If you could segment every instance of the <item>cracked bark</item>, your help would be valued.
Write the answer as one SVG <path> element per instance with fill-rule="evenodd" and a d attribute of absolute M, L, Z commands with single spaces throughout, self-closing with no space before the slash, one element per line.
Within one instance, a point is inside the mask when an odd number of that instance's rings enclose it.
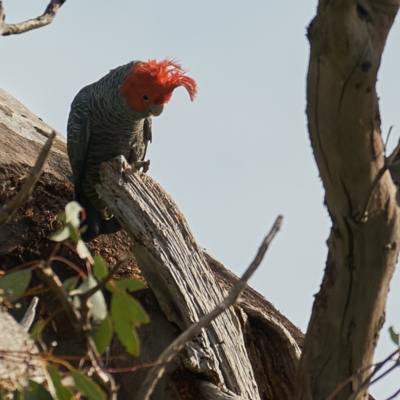
<path fill-rule="evenodd" d="M 332 220 L 332 228 L 328 241 L 329 251 L 324 279 L 315 301 L 296 380 L 295 399 L 326 399 L 343 382 L 354 374 L 354 378 L 333 398 L 347 400 L 352 394 L 356 400 L 366 397 L 367 389 L 359 390 L 370 371 L 368 367 L 372 362 L 374 351 L 383 322 L 386 300 L 399 248 L 399 213 L 396 201 L 396 188 L 388 171 L 382 174 L 371 194 L 371 189 L 385 164 L 384 146 L 381 139 L 379 110 L 375 84 L 385 42 L 399 6 L 397 1 L 369 1 L 357 2 L 346 0 L 332 2 L 320 0 L 317 15 L 310 25 L 308 35 L 312 47 L 307 82 L 307 111 L 309 132 L 314 152 L 326 193 L 326 204 Z"/>

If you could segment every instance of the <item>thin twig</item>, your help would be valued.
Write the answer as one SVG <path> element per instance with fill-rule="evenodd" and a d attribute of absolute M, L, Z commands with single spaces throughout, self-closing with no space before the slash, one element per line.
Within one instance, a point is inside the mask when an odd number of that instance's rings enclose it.
<path fill-rule="evenodd" d="M 89 335 L 87 338 L 87 354 L 91 362 L 91 365 L 95 372 L 92 376 L 93 380 L 97 382 L 106 393 L 108 400 L 117 400 L 117 395 L 118 389 L 115 383 L 113 376 L 109 373 L 103 371 L 102 367 L 104 367 L 101 357 L 97 350 L 97 348 L 92 338 Z"/>
<path fill-rule="evenodd" d="M 53 141 L 56 136 L 55 130 L 51 135 L 46 142 L 39 155 L 35 165 L 32 169 L 29 175 L 18 194 L 13 197 L 8 203 L 0 208 L 0 226 L 1 226 L 8 222 L 11 218 L 21 206 L 25 204 L 32 192 L 34 187 L 40 176 L 45 162 L 47 158 L 51 148 Z M 0 12 L 1 15 L 1 9 Z"/>
<path fill-rule="evenodd" d="M 376 375 L 379 370 L 383 368 L 383 366 L 389 362 L 395 355 L 399 353 L 399 349 L 395 349 L 397 350 L 390 354 L 387 358 L 382 361 L 375 364 L 369 365 L 362 369 L 357 371 L 344 381 L 339 384 L 334 391 L 330 394 L 326 400 L 333 400 L 338 393 L 350 382 L 357 376 L 375 366 L 373 370 L 370 374 L 359 387 L 356 393 L 358 394 L 362 389 L 368 385 L 372 378 L 372 377 Z M 353 398 L 354 392 L 352 396 Z"/>
<path fill-rule="evenodd" d="M 66 291 L 58 277 L 51 268 L 47 262 L 41 262 L 35 270 L 39 278 L 45 282 L 56 296 L 59 300 L 70 321 L 76 332 L 80 336 L 78 341 L 82 341 L 83 338 L 81 322 L 81 316 L 78 311 L 75 307 L 72 299 Z"/>
<path fill-rule="evenodd" d="M 387 370 L 373 380 L 371 381 L 370 385 L 374 384 L 383 378 L 395 369 L 399 367 L 400 366 L 399 361 L 399 359 L 398 359 L 393 366 L 392 366 Z"/>
<path fill-rule="evenodd" d="M 392 400 L 396 398 L 400 393 L 400 389 L 398 390 L 392 395 L 388 398 L 385 400 Z"/>
<path fill-rule="evenodd" d="M 53 256 L 48 258 L 48 262 L 57 261 L 61 262 L 67 265 L 72 269 L 82 278 L 87 278 L 87 274 L 81 269 L 72 262 L 65 258 L 60 256 Z"/>
<path fill-rule="evenodd" d="M 110 280 L 123 265 L 128 261 L 129 257 L 126 255 L 120 258 L 108 273 L 97 285 L 93 287 L 89 290 L 83 293 L 79 293 L 75 294 L 78 295 L 81 299 L 82 304 L 86 304 L 87 300 L 95 293 L 98 291 L 103 289 Z"/>
<path fill-rule="evenodd" d="M 47 7 L 42 15 L 34 19 L 32 19 L 19 23 L 13 24 L 9 24 L 5 22 L 5 18 L 4 9 L 2 2 L 0 0 L 0 36 L 7 36 L 13 34 L 19 34 L 35 29 L 45 26 L 51 23 L 55 17 L 58 10 L 65 2 L 67 0 L 51 0 Z"/>
<path fill-rule="evenodd" d="M 361 221 L 365 223 L 368 219 L 368 211 L 371 201 L 373 193 L 380 180 L 386 171 L 387 171 L 393 166 L 397 165 L 398 161 L 394 161 L 398 155 L 400 151 L 400 139 L 399 142 L 394 150 L 391 155 L 386 158 L 385 159 L 384 165 L 379 171 L 371 185 L 370 189 L 364 209 L 362 214 Z"/>
<path fill-rule="evenodd" d="M 157 360 L 159 364 L 150 370 L 141 386 L 134 400 L 148 400 L 150 397 L 157 383 L 164 373 L 168 364 L 175 358 L 189 340 L 197 334 L 207 325 L 219 315 L 231 306 L 235 304 L 239 296 L 246 286 L 248 280 L 259 266 L 271 242 L 277 233 L 281 226 L 283 216 L 278 216 L 271 230 L 262 243 L 255 258 L 241 278 L 234 287 L 232 291 L 214 310 L 200 318 L 200 320 L 192 325 L 178 336 L 162 353 Z"/>
<path fill-rule="evenodd" d="M 93 379 L 102 386 L 107 393 L 108 400 L 116 400 L 116 389 L 115 382 L 111 375 L 101 370 L 102 363 L 101 359 L 97 352 L 95 344 L 87 334 L 87 327 L 86 322 L 88 313 L 87 300 L 82 302 L 80 311 L 74 306 L 72 296 L 66 291 L 57 275 L 53 271 L 50 266 L 50 262 L 41 262 L 36 269 L 37 274 L 50 288 L 59 300 L 71 323 L 76 333 L 78 342 L 85 346 L 88 357 L 94 370 Z M 111 272 L 96 287 L 98 291 L 100 284 L 112 273 Z M 117 262 L 118 267 L 123 264 L 124 260 L 119 263 Z M 116 270 L 115 265 L 113 270 Z"/>
<path fill-rule="evenodd" d="M 390 126 L 386 139 L 384 147 L 385 151 L 386 152 L 388 145 L 389 139 L 393 128 L 393 124 L 392 126 Z"/>
<path fill-rule="evenodd" d="M 386 159 L 389 166 L 394 163 L 395 160 L 400 151 L 400 139 L 399 142 L 396 147 L 393 151 L 391 155 Z"/>
<path fill-rule="evenodd" d="M 150 368 L 159 365 L 160 362 L 158 360 L 156 361 L 142 364 L 128 367 L 112 368 L 106 368 L 105 370 L 109 373 L 113 374 L 120 373 L 134 372 L 141 369 Z"/>

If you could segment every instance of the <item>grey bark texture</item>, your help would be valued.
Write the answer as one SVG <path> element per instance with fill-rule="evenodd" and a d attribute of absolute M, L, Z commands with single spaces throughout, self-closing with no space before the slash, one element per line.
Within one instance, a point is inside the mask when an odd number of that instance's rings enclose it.
<path fill-rule="evenodd" d="M 146 363 L 154 362 L 159 355 L 178 334 L 226 295 L 239 279 L 206 252 L 196 243 L 182 215 L 167 194 L 147 175 L 139 173 L 131 175 L 127 174 L 126 179 L 136 179 L 135 186 L 138 196 L 133 208 L 138 214 L 129 211 L 137 233 L 131 249 L 138 261 L 127 265 L 121 276 L 138 276 L 137 264 L 144 265 L 143 273 L 148 281 L 149 288 L 136 295 L 150 316 L 151 322 L 138 329 L 142 353 L 137 359 L 127 355 L 115 337 L 111 350 L 110 368 L 116 370 L 115 378 L 120 386 L 119 399 L 133 399 L 147 372 Z M 165 400 L 215 398 L 215 392 L 220 398 L 293 399 L 294 381 L 303 335 L 265 299 L 251 288 L 247 288 L 243 294 L 241 303 L 230 310 L 189 344 L 179 357 L 172 362 L 151 398 Z M 10 222 L 0 228 L 0 269 L 7 270 L 27 262 L 48 257 L 54 245 L 48 239 L 49 234 L 58 228 L 57 216 L 72 197 L 71 174 L 66 154 L 65 137 L 57 134 L 42 176 L 32 194 L 32 198 L 15 216 Z M 52 129 L 6 92 L 0 90 L 0 204 L 4 204 L 13 197 L 23 183 Z M 44 333 L 46 342 L 57 341 L 56 354 L 81 354 L 65 314 L 59 314 Z M 98 238 L 89 244 L 94 254 L 100 254 L 111 264 L 128 250 L 132 244 L 126 234 L 122 232 Z M 55 299 L 48 294 L 39 296 L 38 315 L 45 319 L 59 307 Z M 57 274 L 63 279 L 69 276 L 67 266 L 54 264 Z M 66 249 L 60 255 L 72 259 L 78 266 L 80 261 Z M 109 185 L 119 184 L 120 175 L 115 183 Z"/>
<path fill-rule="evenodd" d="M 368 367 L 372 362 L 374 351 L 385 316 L 384 312 L 390 282 L 399 252 L 399 211 L 396 199 L 396 188 L 388 171 L 382 174 L 385 164 L 385 149 L 381 138 L 378 99 L 375 86 L 385 42 L 399 7 L 399 1 L 333 1 L 321 0 L 315 17 L 308 30 L 311 51 L 307 82 L 307 111 L 309 132 L 315 156 L 326 193 L 326 204 L 332 220 L 332 228 L 328 241 L 329 251 L 325 274 L 320 291 L 316 297 L 297 376 L 295 399 L 327 399 L 344 382 L 348 382 L 333 399 L 360 399 L 366 397 L 365 379 L 371 371 Z"/>
<path fill-rule="evenodd" d="M 183 331 L 222 302 L 228 293 L 215 279 L 203 250 L 196 242 L 181 212 L 173 201 L 157 183 L 148 176 L 130 168 L 122 156 L 101 166 L 102 185 L 97 189 L 133 241 L 132 251 L 147 282 L 152 289 L 165 315 Z M 260 399 L 260 394 L 246 346 L 245 334 L 246 318 L 244 313 L 231 308 L 229 312 L 223 313 L 198 335 L 188 342 L 180 357 L 186 369 L 196 375 L 202 376 L 222 390 L 226 390 L 238 395 L 243 399 Z M 292 359 L 299 355 L 299 349 L 293 340 L 291 351 Z"/>

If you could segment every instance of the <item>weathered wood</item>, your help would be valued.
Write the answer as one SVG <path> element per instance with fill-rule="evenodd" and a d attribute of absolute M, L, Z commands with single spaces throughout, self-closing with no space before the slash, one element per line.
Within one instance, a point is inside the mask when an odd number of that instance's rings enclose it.
<path fill-rule="evenodd" d="M 29 335 L 23 327 L 10 315 L 7 312 L 0 310 L 0 330 L 1 334 L 0 347 L 0 387 L 11 392 L 17 388 L 19 380 L 27 378 L 32 379 L 44 379 L 44 374 L 39 356 L 38 355 L 39 351 L 34 342 L 29 337 Z"/>
<path fill-rule="evenodd" d="M 292 400 L 293 396 L 294 374 L 300 354 L 299 346 L 303 340 L 303 334 L 265 299 L 250 287 L 243 293 L 241 303 L 230 312 L 238 323 L 254 375 L 262 399 Z M 71 173 L 66 152 L 65 136 L 57 134 L 42 175 L 28 203 L 20 209 L 10 223 L 0 227 L 0 269 L 6 270 L 19 266 L 24 262 L 47 258 L 54 246 L 48 239 L 49 234 L 58 228 L 57 215 L 62 212 L 66 203 L 72 199 Z M 10 95 L 0 89 L 0 206 L 9 201 L 19 189 L 29 173 L 52 129 Z M 115 338 L 110 353 L 118 358 L 111 358 L 110 362 L 117 373 L 115 377 L 120 386 L 119 399 L 133 399 L 147 371 L 143 364 L 154 362 L 160 354 L 185 326 L 168 321 L 166 313 L 162 311 L 150 288 L 138 294 L 139 300 L 149 314 L 152 322 L 139 328 L 138 332 L 141 344 L 141 356 L 137 357 L 128 356 Z M 211 384 L 203 392 L 196 379 L 197 375 L 184 368 L 181 359 L 174 361 L 152 395 L 152 400 L 167 400 L 188 399 L 188 392 L 195 399 L 207 390 L 218 390 L 221 396 L 231 396 L 232 391 L 224 391 Z M 45 332 L 46 343 L 57 341 L 56 353 L 74 355 L 81 353 L 65 315 L 58 315 Z M 103 235 L 88 245 L 95 254 L 100 254 L 111 264 L 129 250 L 129 239 L 123 231 L 113 235 Z M 213 273 L 210 278 L 217 281 L 223 295 L 228 293 L 238 278 L 204 251 L 203 256 Z M 49 293 L 40 295 L 38 314 L 45 319 L 60 306 Z M 121 273 L 123 277 L 139 276 L 140 272 L 135 262 L 131 260 Z M 84 268 L 84 264 L 64 246 L 60 254 Z M 72 274 L 68 267 L 54 263 L 57 272 L 63 279 Z M 147 177 L 149 184 L 149 189 L 153 189 L 153 181 Z M 202 362 L 193 348 L 192 353 Z M 178 319 L 181 311 L 176 307 Z M 194 296 L 187 292 L 187 297 Z M 171 307 L 175 307 L 172 300 Z M 187 351 L 185 357 L 189 359 Z"/>
<path fill-rule="evenodd" d="M 200 247 L 196 242 L 182 214 L 172 200 L 155 181 L 146 175 L 134 170 L 120 157 L 120 162 L 112 162 L 102 165 L 101 172 L 102 182 L 104 189 L 100 188 L 100 192 L 134 243 L 132 250 L 146 280 L 158 299 L 161 308 L 170 320 L 178 325 L 180 329 L 184 330 L 203 315 L 210 312 L 224 299 L 225 295 L 213 277 Z M 218 316 L 210 326 L 187 344 L 182 359 L 186 368 L 194 373 L 205 375 L 212 383 L 241 395 L 245 399 L 255 400 L 260 398 L 250 362 L 247 356 L 243 332 L 237 317 L 233 311 Z M 125 167 L 122 172 L 120 166 Z"/>
<path fill-rule="evenodd" d="M 268 234 L 264 239 L 261 244 L 254 259 L 230 292 L 230 293 L 209 312 L 200 317 L 197 321 L 193 323 L 174 340 L 162 353 L 158 359 L 158 362 L 165 365 L 156 365 L 150 370 L 137 395 L 137 400 L 150 400 L 150 397 L 153 392 L 156 385 L 166 369 L 167 365 L 175 359 L 193 338 L 199 335 L 203 329 L 207 328 L 211 324 L 221 315 L 238 303 L 239 298 L 247 286 L 248 281 L 260 265 L 272 241 L 280 229 L 284 217 L 278 216 Z"/>
<path fill-rule="evenodd" d="M 369 373 L 377 340 L 384 320 L 384 311 L 390 282 L 399 251 L 400 233 L 399 211 L 396 201 L 396 189 L 388 171 L 377 181 L 385 162 L 384 146 L 381 139 L 378 100 L 375 88 L 379 66 L 386 39 L 399 7 L 399 1 L 383 0 L 354 1 L 350 0 L 331 1 L 320 0 L 317 15 L 309 27 L 308 36 L 312 47 L 307 82 L 307 111 L 310 136 L 315 156 L 326 192 L 326 202 L 333 224 L 328 242 L 329 252 L 325 274 L 320 292 L 316 297 L 299 368 L 296 385 L 296 399 L 326 399 L 341 383 L 355 375 L 334 399 L 346 399 L 358 392 L 355 399 L 365 398 L 367 391 L 363 386 L 363 381 Z M 372 194 L 370 189 L 376 184 Z"/>
<path fill-rule="evenodd" d="M 300 330 L 294 330 L 290 322 L 284 317 L 262 296 L 249 286 L 242 295 L 240 305 L 234 307 L 245 323 L 246 346 L 249 358 L 251 362 L 262 399 L 293 399 L 295 377 L 301 353 L 300 347 L 304 338 Z M 224 290 L 229 292 L 239 278 L 220 263 L 208 253 L 204 251 L 203 253 L 215 277 Z"/>

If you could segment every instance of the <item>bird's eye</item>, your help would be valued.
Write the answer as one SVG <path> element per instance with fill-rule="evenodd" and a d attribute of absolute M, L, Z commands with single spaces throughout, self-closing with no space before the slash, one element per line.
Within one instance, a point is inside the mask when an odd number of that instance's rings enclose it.
<path fill-rule="evenodd" d="M 142 95 L 142 99 L 146 102 L 148 102 L 149 101 L 149 97 L 146 95 Z"/>

